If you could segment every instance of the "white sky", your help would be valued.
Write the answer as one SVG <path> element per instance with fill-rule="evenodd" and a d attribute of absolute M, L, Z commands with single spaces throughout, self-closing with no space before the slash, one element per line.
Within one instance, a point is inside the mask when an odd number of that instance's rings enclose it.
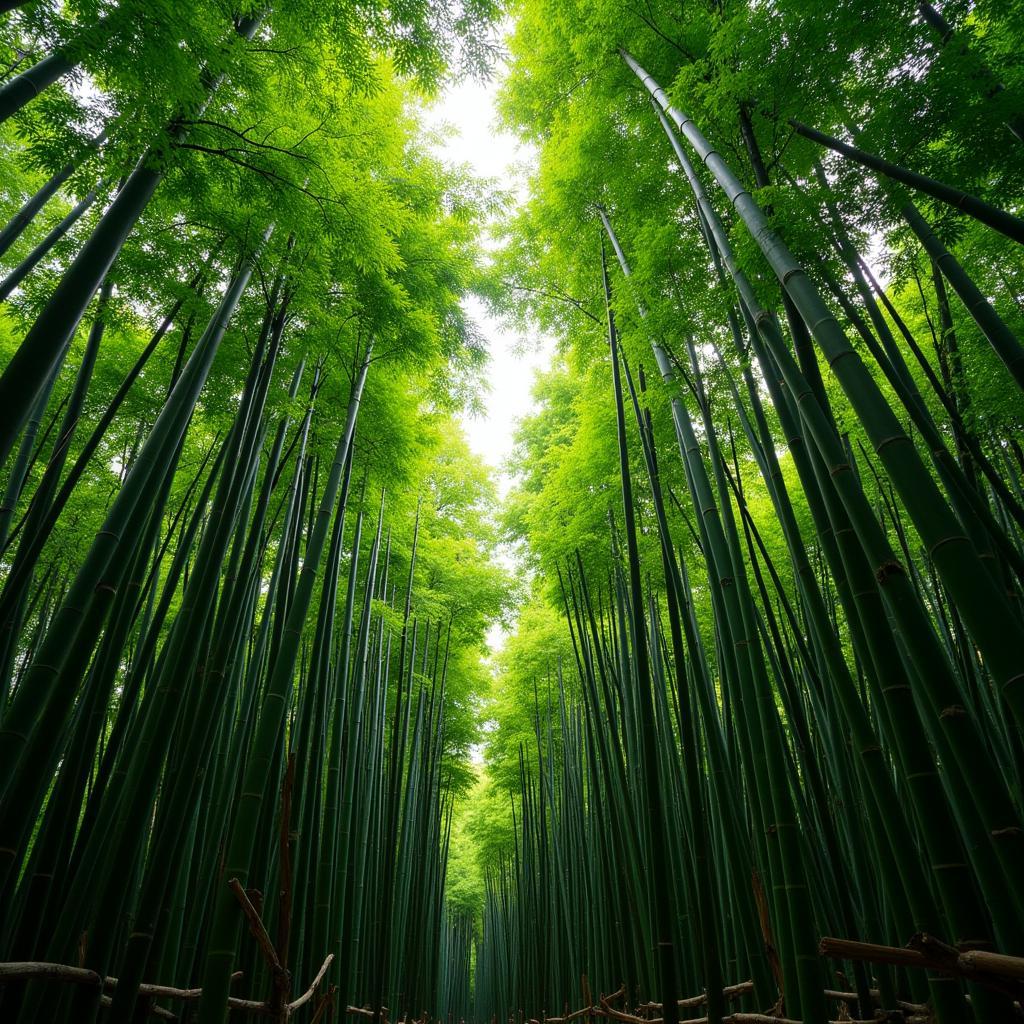
<path fill-rule="evenodd" d="M 490 357 L 485 375 L 488 388 L 484 417 L 463 416 L 463 425 L 472 448 L 494 469 L 501 498 L 506 494 L 511 483 L 504 464 L 511 452 L 516 421 L 532 410 L 530 392 L 535 371 L 549 366 L 553 349 L 551 342 L 513 332 L 491 316 L 480 301 L 470 297 L 464 306 L 483 333 Z M 436 128 L 449 127 L 453 132 L 435 151 L 447 163 L 467 164 L 477 176 L 496 180 L 498 187 L 522 196 L 524 171 L 513 166 L 531 162 L 533 154 L 508 133 L 497 129 L 494 103 L 498 85 L 497 77 L 486 83 L 466 81 L 450 85 L 424 115 L 427 126 Z"/>

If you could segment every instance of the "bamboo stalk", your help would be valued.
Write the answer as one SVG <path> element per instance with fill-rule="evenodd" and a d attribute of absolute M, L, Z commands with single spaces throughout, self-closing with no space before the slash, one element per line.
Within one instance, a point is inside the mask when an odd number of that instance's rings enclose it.
<path fill-rule="evenodd" d="M 877 171 L 894 180 L 925 193 L 986 224 L 1007 237 L 1024 244 L 1024 221 L 1010 213 L 986 202 L 975 196 L 931 178 L 900 166 L 802 123 L 792 117 L 788 123 L 802 136 L 832 150 L 861 165 Z"/>

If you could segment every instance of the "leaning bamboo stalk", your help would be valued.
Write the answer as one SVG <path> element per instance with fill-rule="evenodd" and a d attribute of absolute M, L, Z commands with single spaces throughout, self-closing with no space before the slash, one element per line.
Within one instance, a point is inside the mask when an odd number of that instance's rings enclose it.
<path fill-rule="evenodd" d="M 1017 337 L 953 254 L 942 243 L 931 226 L 912 202 L 906 202 L 901 207 L 900 212 L 925 250 L 942 272 L 990 344 L 993 350 L 1020 386 L 1024 389 L 1024 348 Z"/>
<path fill-rule="evenodd" d="M 83 161 L 102 145 L 106 138 L 107 132 L 105 128 L 101 133 L 90 140 L 79 155 L 55 174 L 28 199 L 0 232 L 0 257 L 5 254 L 40 210 L 77 169 Z"/>
<path fill-rule="evenodd" d="M 306 547 L 302 568 L 285 624 L 281 642 L 269 673 L 243 779 L 236 816 L 228 840 L 225 866 L 243 885 L 249 876 L 266 782 L 286 708 L 305 620 L 326 542 L 331 518 L 354 433 L 372 352 L 368 347 L 353 384 L 345 423 L 337 444 L 329 478 L 316 513 L 315 525 Z M 233 968 L 239 927 L 230 895 L 223 891 L 218 897 L 204 972 L 204 987 L 207 993 L 200 1005 L 200 1018 L 205 1024 L 223 1019 L 226 1011 L 224 999 L 226 987 Z"/>
<path fill-rule="evenodd" d="M 48 254 L 59 241 L 65 236 L 93 205 L 106 183 L 101 182 L 93 188 L 71 209 L 0 283 L 0 302 L 5 301 L 21 283 Z"/>
<path fill-rule="evenodd" d="M 971 53 L 970 47 L 962 38 L 958 38 L 953 27 L 932 4 L 924 0 L 919 0 L 917 8 L 922 20 L 933 29 L 938 36 L 941 46 L 946 47 L 956 36 L 958 40 L 957 48 L 962 56 Z M 987 64 L 979 60 L 977 64 L 977 72 L 971 76 L 980 96 L 986 100 L 990 100 L 1004 91 L 1006 87 Z M 1005 122 L 1006 126 L 1019 142 L 1024 142 L 1024 117 L 1019 113 L 1012 113 Z"/>
<path fill-rule="evenodd" d="M 71 394 L 65 408 L 63 419 L 41 479 L 36 486 L 21 526 L 24 532 L 9 570 L 11 577 L 26 566 L 22 549 L 27 547 L 47 517 L 73 441 L 77 430 L 99 352 L 109 314 L 108 308 L 112 292 L 112 282 L 107 278 L 99 291 L 94 319 Z M 4 587 L 3 601 L 10 600 L 14 606 L 10 622 L 4 621 L 5 628 L 9 628 L 14 638 L 18 634 L 28 590 L 26 579 L 19 588 Z"/>
<path fill-rule="evenodd" d="M 21 686 L 5 717 L 0 756 L 5 769 L 3 798 L 0 802 L 0 827 L 5 840 L 0 851 L 0 875 L 6 883 L 43 795 L 40 784 L 59 755 L 52 742 L 71 712 L 80 673 L 68 669 L 87 657 L 104 621 L 99 614 L 87 615 L 99 597 L 113 590 L 100 586 L 120 577 L 119 562 L 130 557 L 136 539 L 147 518 L 138 511 L 147 506 L 153 484 L 162 479 L 173 462 L 227 326 L 247 286 L 253 263 L 244 259 L 134 463 L 108 513 L 103 530 L 97 535 L 30 670 L 31 685 Z M 24 781 L 21 785 L 11 785 L 16 774 Z M 273 228 L 268 226 L 263 239 L 268 239 Z"/>
<path fill-rule="evenodd" d="M 54 529 L 57 520 L 131 389 L 159 344 L 173 324 L 186 300 L 179 298 L 171 307 L 121 384 L 96 424 L 62 483 L 59 491 L 50 504 L 46 517 L 32 536 L 23 538 L 18 554 L 21 561 L 21 548 L 26 548 L 24 558 L 26 565 L 22 567 L 22 575 L 35 566 L 44 544 Z M 0 600 L 0 622 L 5 622 L 9 612 L 8 590 L 20 581 L 18 566 L 14 565 L 8 574 Z M 208 262 L 192 277 L 187 288 L 200 292 L 202 279 L 209 266 Z"/>
<path fill-rule="evenodd" d="M 701 908 L 712 889 L 709 872 L 710 858 L 699 853 L 706 841 L 704 837 L 706 829 L 696 756 L 698 737 L 691 712 L 682 719 L 684 763 L 692 792 L 691 813 L 696 819 L 691 826 L 697 869 L 697 911 L 703 938 L 705 982 L 714 992 L 721 981 L 718 969 L 713 911 L 708 907 Z M 678 674 L 685 661 L 679 607 L 684 604 L 679 566 L 674 553 L 663 506 L 652 437 L 641 428 L 644 448 L 662 543 L 664 568 L 666 572 L 668 609 Z M 721 778 L 724 755 L 720 750 L 711 707 L 706 691 L 711 687 L 706 678 L 697 686 L 696 702 L 690 702 L 693 706 L 702 705 L 701 716 L 704 720 L 711 762 L 720 762 L 714 773 Z M 630 267 L 605 211 L 599 207 L 598 212 L 625 277 L 631 277 Z M 655 360 L 667 383 L 673 380 L 668 358 L 661 345 L 651 338 Z M 671 400 L 673 421 L 685 420 L 688 415 L 679 396 L 673 393 Z M 734 850 L 741 848 L 734 838 L 740 834 L 733 821 L 728 826 L 735 835 L 731 844 Z M 724 1005 L 711 1005 L 712 1016 L 724 1013 Z M 678 682 L 680 694 L 685 688 L 683 673 Z M 690 636 L 686 645 L 691 651 L 696 644 Z M 638 307 L 641 317 L 646 316 L 642 303 Z"/>
<path fill-rule="evenodd" d="M 650 741 L 643 745 L 642 777 L 647 832 L 655 891 L 659 893 L 653 922 L 659 954 L 658 976 L 665 1004 L 664 1015 L 666 1024 L 675 1024 L 679 1014 L 671 999 L 675 996 L 676 977 L 671 900 L 671 887 L 665 837 L 666 821 L 665 799 L 653 742 L 656 736 L 643 599 L 641 570 L 627 442 L 618 353 L 618 340 L 604 250 L 602 244 L 602 278 L 604 287 L 616 417 L 622 503 L 626 534 L 632 634 L 632 657 L 635 663 L 635 684 L 641 734 Z"/>
<path fill-rule="evenodd" d="M 915 172 L 870 153 L 791 118 L 789 122 L 798 134 L 840 154 L 853 162 L 879 172 L 887 177 L 925 193 L 976 219 L 1017 242 L 1024 244 L 1024 220 L 971 194 L 924 175 Z"/>
<path fill-rule="evenodd" d="M 990 662 L 1009 703 L 1019 720 L 1024 720 L 1024 674 L 1019 645 L 1007 643 L 1007 638 L 1019 635 L 1019 623 L 993 580 L 977 572 L 974 552 L 913 445 L 876 384 L 809 278 L 768 222 L 762 210 L 692 120 L 672 105 L 661 86 L 623 49 L 622 57 L 713 173 L 799 309 L 892 476 L 910 516 L 933 555 L 942 578 L 960 606 L 981 650 Z"/>
<path fill-rule="evenodd" d="M 54 410 L 37 446 L 36 442 L 54 386 L 63 365 L 64 357 L 59 360 L 41 389 L 22 433 L 17 454 L 11 467 L 0 503 L 0 551 L 5 553 L 17 534 L 17 527 L 11 535 L 11 523 L 26 482 L 49 437 L 50 432 L 57 424 L 63 405 Z M 4 584 L 6 588 L 10 579 L 10 574 Z M 0 612 L 0 622 L 4 622 L 4 616 Z M 10 640 L 4 640 L 5 646 Z"/>
<path fill-rule="evenodd" d="M 824 542 L 829 540 L 831 530 L 849 536 L 849 526 L 840 529 L 835 524 L 839 510 L 831 497 L 834 484 L 845 483 L 844 502 L 855 521 L 875 530 L 874 513 L 868 514 L 863 492 L 850 479 L 848 461 L 833 427 L 825 419 L 818 405 L 810 399 L 810 392 L 783 343 L 773 320 L 760 306 L 746 278 L 735 264 L 721 224 L 664 116 L 658 113 L 686 173 L 712 235 L 739 289 L 753 344 L 760 360 L 781 419 L 796 417 L 789 409 L 789 396 L 776 386 L 780 369 L 791 394 L 802 399 L 801 408 L 811 428 L 811 436 L 818 446 L 831 471 L 832 480 L 822 479 L 816 463 L 813 477 L 808 478 L 809 466 L 800 467 L 804 453 L 803 446 L 793 443 L 799 436 L 794 423 L 786 427 L 792 453 L 810 498 L 819 492 L 826 501 L 829 520 L 820 522 L 817 529 Z M 915 791 L 925 783 L 932 789 L 940 783 L 933 766 L 932 754 L 918 742 L 920 729 L 912 724 L 918 721 L 916 709 L 909 717 L 907 711 L 894 707 L 893 713 L 900 712 L 899 724 L 906 738 L 897 750 L 900 755 L 916 751 L 918 767 L 903 770 L 915 780 Z M 900 872 L 915 915 L 933 916 L 929 908 L 931 897 L 920 884 L 920 872 L 917 865 L 908 861 L 904 844 L 890 836 L 890 846 L 903 865 Z M 851 547 L 847 542 L 843 558 L 838 560 L 826 551 L 842 595 L 843 573 L 856 571 L 863 579 L 854 586 L 859 606 L 862 595 L 875 590 L 875 581 L 871 580 L 869 565 L 858 546 Z M 870 647 L 870 659 L 883 679 L 891 674 L 899 659 L 893 647 L 892 657 L 877 658 L 875 648 L 892 642 L 889 626 L 875 614 L 882 609 L 866 605 L 871 618 L 864 618 L 865 625 L 871 625 L 874 637 Z M 933 809 L 946 801 L 941 793 L 928 797 L 922 792 L 916 795 L 924 807 L 932 808 L 924 817 L 929 835 L 929 846 L 948 846 L 950 840 L 958 846 L 956 827 L 948 829 L 934 827 Z M 883 537 L 871 539 L 861 526 L 857 526 L 872 565 L 887 564 L 896 556 L 881 553 L 889 548 Z M 944 870 L 938 873 L 940 884 L 951 897 L 951 905 L 957 919 L 971 906 L 964 900 L 962 888 L 951 889 L 952 876 Z M 897 823 L 889 811 L 891 800 L 882 799 L 877 804 L 886 833 Z M 777 367 L 765 361 L 767 353 L 760 351 L 759 334 L 779 362 Z M 879 760 L 872 768 L 874 777 L 884 780 L 888 774 Z M 862 753 L 872 751 L 880 757 L 882 752 L 877 743 L 865 746 L 857 740 Z M 855 700 L 848 709 L 854 713 L 853 722 L 864 713 Z M 888 703 L 897 689 L 883 686 L 884 700 Z M 956 685 L 944 686 L 952 700 L 958 700 Z M 945 864 L 958 858 L 939 855 L 938 863 Z M 894 577 L 885 581 L 887 590 L 900 582 Z M 957 994 L 948 1000 L 951 1006 L 962 1003 Z M 968 927 L 963 934 L 980 934 L 975 927 Z M 901 602 L 907 611 L 913 608 L 913 603 Z M 932 672 L 928 673 L 937 683 L 941 677 Z M 902 890 L 896 889 L 893 895 L 901 899 Z M 942 979 L 932 977 L 933 988 Z M 954 1008 L 952 1019 L 959 1019 Z M 944 681 L 953 685 L 951 676 Z"/>
<path fill-rule="evenodd" d="M 269 314 L 255 349 L 239 406 L 225 446 L 225 466 L 204 535 L 196 554 L 197 568 L 188 580 L 181 607 L 160 656 L 161 667 L 151 681 L 131 745 L 136 753 L 125 765 L 126 779 L 117 818 L 123 825 L 115 831 L 121 837 L 91 874 L 91 885 L 80 880 L 79 887 L 97 891 L 96 904 L 109 912 L 93 920 L 88 965 L 103 970 L 102 949 L 113 940 L 109 923 L 124 899 L 122 879 L 139 841 L 123 823 L 146 818 L 161 785 L 161 810 L 154 823 L 154 847 L 147 862 L 147 872 L 136 901 L 134 927 L 121 960 L 122 983 L 114 997 L 111 1024 L 131 1019 L 135 984 L 141 982 L 162 898 L 171 877 L 183 821 L 194 802 L 188 795 L 190 770 L 168 770 L 159 781 L 159 766 L 163 764 L 172 738 L 163 724 L 176 719 L 187 735 L 178 747 L 186 765 L 203 764 L 202 744 L 216 718 L 217 687 L 190 685 L 191 677 L 176 669 L 189 650 L 201 643 L 207 620 L 202 610 L 210 605 L 230 541 L 234 520 L 253 482 L 254 452 L 262 435 L 260 413 L 272 373 L 279 337 L 271 337 Z"/>
<path fill-rule="evenodd" d="M 35 99 L 46 89 L 74 70 L 85 55 L 95 53 L 110 36 L 121 31 L 127 19 L 131 19 L 131 12 L 124 8 L 115 8 L 113 12 L 92 22 L 79 26 L 69 39 L 0 87 L 0 124 L 5 121 Z M 19 0 L 1 0 L 0 11 L 12 10 L 23 5 Z"/>

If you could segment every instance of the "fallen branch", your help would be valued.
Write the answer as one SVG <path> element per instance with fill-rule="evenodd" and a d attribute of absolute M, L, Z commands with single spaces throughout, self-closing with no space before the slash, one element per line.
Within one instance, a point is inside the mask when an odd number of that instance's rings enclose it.
<path fill-rule="evenodd" d="M 959 951 L 926 934 L 913 937 L 909 947 L 894 947 L 829 937 L 822 938 L 819 945 L 819 954 L 831 958 L 890 964 L 896 966 L 935 969 L 980 980 L 985 978 L 1024 981 L 1024 958 L 980 950 Z"/>
<path fill-rule="evenodd" d="M 663 1017 L 652 1018 L 639 1016 L 611 1007 L 607 1001 L 625 993 L 623 988 L 609 997 L 600 996 L 600 1005 L 586 1006 L 561 1017 L 545 1017 L 545 1024 L 565 1024 L 584 1015 L 598 1016 L 628 1024 L 663 1024 Z M 722 1018 L 722 1024 L 802 1024 L 801 1021 L 770 1014 L 739 1012 Z M 753 981 L 747 981 L 723 988 L 723 996 L 730 1001 L 753 991 Z M 677 1000 L 677 1005 L 681 1008 L 695 1007 L 707 1003 L 707 993 Z M 826 997 L 846 1002 L 854 1002 L 858 999 L 856 993 L 836 990 L 825 990 Z M 900 1003 L 900 1009 L 910 1012 L 925 1012 L 927 1007 L 909 1003 Z M 663 1010 L 663 1003 L 647 1002 L 638 1007 L 640 1011 Z M 709 1024 L 708 1017 L 682 1019 L 678 1024 Z M 876 1024 L 875 1021 L 846 1020 L 832 1021 L 828 1024 Z M 872 995 L 878 997 L 878 990 L 872 990 Z"/>
<path fill-rule="evenodd" d="M 55 980 L 98 987 L 102 985 L 113 987 L 114 979 L 102 979 L 97 973 L 87 969 L 52 963 L 40 962 L 10 962 L 0 964 L 0 983 L 10 980 L 38 979 Z"/>
<path fill-rule="evenodd" d="M 722 1018 L 722 1024 L 804 1024 L 801 1021 L 769 1014 L 755 1013 L 744 1013 L 740 1012 Z M 877 1020 L 855 1020 L 848 1019 L 842 1020 L 829 1021 L 828 1024 L 878 1024 Z M 708 1016 L 693 1018 L 679 1021 L 679 1024 L 709 1024 Z"/>
<path fill-rule="evenodd" d="M 1024 958 L 1009 955 L 977 950 L 970 950 L 959 955 L 958 962 L 966 971 L 991 974 L 1000 977 L 1024 981 Z"/>
<path fill-rule="evenodd" d="M 819 945 L 820 954 L 831 958 L 890 964 L 896 966 L 929 969 L 978 983 L 1007 996 L 1014 1001 L 1021 1001 L 1024 993 L 1024 958 L 978 950 L 961 951 L 929 935 L 923 933 L 914 936 L 907 947 L 894 947 L 827 937 L 822 939 Z"/>
<path fill-rule="evenodd" d="M 730 1000 L 738 998 L 753 991 L 753 981 L 747 981 L 723 988 L 723 995 L 726 1000 Z M 707 992 L 695 996 L 678 999 L 676 1004 L 681 1008 L 689 1008 L 704 1005 L 707 1001 Z M 640 1010 L 663 1010 L 663 1003 L 657 1002 L 649 1002 L 641 1005 Z"/>
<path fill-rule="evenodd" d="M 560 1017 L 545 1017 L 546 1024 L 566 1024 L 571 1021 L 587 1015 L 602 1015 L 603 1012 L 599 1006 L 595 1006 L 587 1005 L 564 1016 Z"/>
<path fill-rule="evenodd" d="M 48 962 L 0 962 L 0 984 L 16 980 L 52 980 L 98 987 L 101 983 L 105 992 L 110 992 L 117 988 L 118 978 L 109 976 L 102 979 L 97 973 L 87 969 Z M 183 989 L 164 985 L 143 983 L 139 985 L 138 992 L 141 997 L 193 1000 L 201 998 L 202 988 Z M 232 982 L 242 977 L 242 971 L 232 974 Z"/>
<path fill-rule="evenodd" d="M 334 958 L 334 954 L 328 954 L 319 971 L 310 986 L 304 994 L 297 999 L 286 1006 L 286 1010 L 290 1014 L 302 1006 L 312 998 L 327 972 Z"/>
<path fill-rule="evenodd" d="M 826 989 L 825 994 L 826 998 L 853 1004 L 859 1000 L 857 992 Z M 897 999 L 896 1004 L 897 1008 L 907 1013 L 920 1014 L 927 1014 L 929 1010 L 928 1004 L 909 1002 Z M 876 1002 L 880 1001 L 881 995 L 878 989 L 873 988 L 868 991 L 870 995 Z"/>
<path fill-rule="evenodd" d="M 753 1013 L 737 1013 L 723 1018 L 723 1024 L 802 1024 L 802 1021 L 767 1014 Z M 873 1018 L 869 1020 L 845 1020 L 829 1021 L 829 1024 L 877 1024 L 877 1020 Z M 680 1022 L 680 1024 L 694 1024 L 694 1022 Z M 702 1019 L 706 1024 L 707 1018 Z"/>
<path fill-rule="evenodd" d="M 629 1014 L 615 1009 L 608 1004 L 608 997 L 601 996 L 600 1001 L 601 1007 L 604 1012 L 603 1015 L 611 1019 L 621 1021 L 625 1024 L 662 1024 L 662 1018 L 649 1019 Z"/>
<path fill-rule="evenodd" d="M 170 1011 L 162 1007 L 153 1005 L 148 1008 L 148 1013 L 159 1018 L 169 1020 L 177 1020 L 176 1015 Z M 112 1006 L 112 1000 L 110 996 L 106 995 L 101 995 L 100 1000 L 100 1005 L 105 1008 Z"/>
<path fill-rule="evenodd" d="M 753 1013 L 738 1013 L 722 1019 L 733 1024 L 802 1024 L 802 1021 L 767 1014 Z M 846 1022 L 846 1024 L 856 1024 L 856 1022 Z"/>
<path fill-rule="evenodd" d="M 932 966 L 928 958 L 918 950 L 904 947 L 893 947 L 857 941 L 825 937 L 819 942 L 819 955 L 834 959 L 855 960 L 904 967 L 927 967 Z"/>
<path fill-rule="evenodd" d="M 47 962 L 0 962 L 0 984 L 17 980 L 48 980 L 102 988 L 105 993 L 115 991 L 119 979 L 113 977 L 102 978 L 95 972 L 82 968 Z M 178 1000 L 199 1000 L 202 995 L 202 988 L 182 989 L 164 985 L 143 983 L 138 986 L 139 997 Z M 334 958 L 334 954 L 328 954 L 309 988 L 297 999 L 284 1007 L 285 1016 L 289 1016 L 312 999 L 323 980 Z M 228 1008 L 264 1016 L 273 1016 L 277 1011 L 266 1001 L 228 997 Z M 167 1019 L 175 1019 L 169 1010 L 153 1005 L 149 1010 L 152 1015 Z M 348 1006 L 348 1012 L 373 1017 L 373 1011 Z M 242 971 L 232 974 L 232 981 L 242 977 Z"/>

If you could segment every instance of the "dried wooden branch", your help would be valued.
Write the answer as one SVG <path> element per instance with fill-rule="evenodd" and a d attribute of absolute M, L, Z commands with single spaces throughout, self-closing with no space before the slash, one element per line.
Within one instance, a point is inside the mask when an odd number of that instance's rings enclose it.
<path fill-rule="evenodd" d="M 312 998 L 327 972 L 334 959 L 334 954 L 328 954 L 321 967 L 310 986 L 305 993 L 296 1000 L 286 1005 L 286 1010 L 290 1014 L 302 1006 Z"/>
<path fill-rule="evenodd" d="M 914 936 L 909 947 L 894 947 L 829 937 L 822 938 L 819 947 L 820 954 L 835 959 L 845 959 L 904 966 L 936 969 L 981 980 L 985 977 L 1024 982 L 1024 958 L 980 950 L 960 951 L 928 935 Z"/>
<path fill-rule="evenodd" d="M 237 878 L 232 878 L 227 883 L 236 897 L 247 920 L 251 933 L 256 940 L 263 956 L 271 970 L 276 974 L 283 970 L 276 951 L 265 928 L 259 913 L 250 900 L 248 895 Z"/>
<path fill-rule="evenodd" d="M 192 1000 L 198 1000 L 202 994 L 202 988 L 182 989 L 164 985 L 143 983 L 139 987 L 139 995 L 144 997 Z M 231 977 L 232 983 L 243 976 L 243 971 L 235 971 Z M 118 979 L 109 977 L 106 980 L 107 984 L 116 985 Z"/>
<path fill-rule="evenodd" d="M 309 1024 L 317 1024 L 322 1018 L 325 1013 L 329 1011 L 333 1014 L 333 1005 L 337 987 L 333 984 L 328 986 L 327 991 L 322 995 Z"/>
<path fill-rule="evenodd" d="M 724 1024 L 802 1024 L 801 1021 L 769 1014 L 753 1013 L 736 1013 L 722 1018 Z M 871 1020 L 844 1020 L 830 1021 L 829 1024 L 878 1024 L 873 1017 Z M 679 1024 L 696 1024 L 696 1022 L 687 1021 Z M 706 1024 L 707 1018 L 700 1019 Z"/>
<path fill-rule="evenodd" d="M 78 967 L 46 962 L 0 962 L 0 982 L 19 980 L 55 980 L 75 984 L 99 986 L 101 982 L 100 976 L 93 971 Z M 193 1000 L 201 998 L 202 988 L 183 989 L 164 985 L 142 983 L 137 991 L 141 997 Z M 105 992 L 114 991 L 118 983 L 118 978 L 109 976 L 101 980 Z M 242 971 L 232 974 L 232 982 L 242 977 Z"/>
<path fill-rule="evenodd" d="M 727 1000 L 731 1000 L 753 991 L 753 981 L 746 981 L 741 983 L 723 988 L 723 995 Z M 707 1001 L 707 992 L 696 996 L 677 999 L 677 1005 L 681 1008 L 690 1008 L 704 1005 Z M 662 1010 L 663 1004 L 659 1002 L 649 1002 L 641 1005 L 640 1010 Z"/>
<path fill-rule="evenodd" d="M 116 989 L 118 979 L 114 977 L 102 978 L 94 972 L 83 968 L 47 962 L 0 962 L 0 984 L 17 980 L 51 980 L 95 987 L 102 986 L 106 993 Z M 310 1001 L 323 981 L 334 959 L 334 955 L 329 953 L 309 987 L 301 996 L 278 1011 L 265 1001 L 229 997 L 227 1005 L 231 1009 L 266 1016 L 283 1015 L 287 1017 Z M 185 1000 L 196 1000 L 202 997 L 202 988 L 183 989 L 163 985 L 143 983 L 138 988 L 139 997 Z M 175 1019 L 173 1014 L 164 1008 L 155 1006 L 148 1011 L 153 1015 L 167 1019 Z M 372 1011 L 349 1007 L 348 1012 L 373 1017 Z M 232 974 L 232 981 L 242 977 L 242 971 Z"/>
<path fill-rule="evenodd" d="M 8 981 L 23 980 L 45 980 L 96 987 L 102 986 L 101 1005 L 109 1005 L 111 1001 L 108 994 L 117 988 L 118 978 L 109 976 L 102 979 L 96 972 L 79 967 L 47 962 L 26 962 L 0 963 L 0 985 Z M 165 985 L 141 983 L 138 988 L 139 997 L 152 1000 L 157 998 L 188 1001 L 201 998 L 202 988 L 183 989 Z M 158 1005 L 149 1005 L 147 1014 L 163 1019 L 172 1020 L 177 1019 L 172 1012 Z M 250 1006 L 248 1001 L 229 998 L 228 1002 L 230 1007 L 250 1010 L 263 1008 L 263 1003 Z M 232 974 L 232 982 L 243 976 L 241 971 Z"/>
<path fill-rule="evenodd" d="M 722 1020 L 730 1021 L 730 1024 L 802 1024 L 801 1021 L 773 1015 L 769 1014 L 751 1013 L 738 1013 Z M 854 1024 L 854 1022 L 846 1022 L 846 1024 Z"/>
<path fill-rule="evenodd" d="M 662 1024 L 662 1018 L 656 1018 L 650 1019 L 637 1016 L 620 1011 L 613 1008 L 609 1005 L 606 997 L 600 996 L 600 1003 L 605 1015 L 611 1019 L 621 1021 L 625 1024 Z"/>
<path fill-rule="evenodd" d="M 990 974 L 1001 977 L 1024 981 L 1024 958 L 1020 957 L 978 950 L 970 950 L 959 955 L 958 963 L 967 971 Z"/>
<path fill-rule="evenodd" d="M 854 1004 L 859 998 L 857 992 L 829 989 L 825 989 L 825 998 Z M 928 1004 L 909 1002 L 897 999 L 896 1008 L 906 1013 L 925 1014 L 929 1012 Z M 881 997 L 879 989 L 870 989 L 869 994 L 875 1001 L 879 1001 Z"/>
<path fill-rule="evenodd" d="M 77 984 L 89 985 L 99 987 L 102 983 L 104 987 L 114 979 L 103 979 L 96 973 L 87 969 L 52 963 L 40 962 L 10 962 L 0 964 L 0 983 L 10 980 L 41 979 L 56 980 Z"/>
<path fill-rule="evenodd" d="M 176 1015 L 170 1011 L 160 1006 L 153 1005 L 148 1008 L 147 1012 L 152 1015 L 162 1019 L 171 1020 L 177 1020 Z M 112 1005 L 112 1000 L 110 996 L 106 995 L 101 995 L 100 1000 L 100 1005 L 104 1007 L 108 1007 Z"/>

